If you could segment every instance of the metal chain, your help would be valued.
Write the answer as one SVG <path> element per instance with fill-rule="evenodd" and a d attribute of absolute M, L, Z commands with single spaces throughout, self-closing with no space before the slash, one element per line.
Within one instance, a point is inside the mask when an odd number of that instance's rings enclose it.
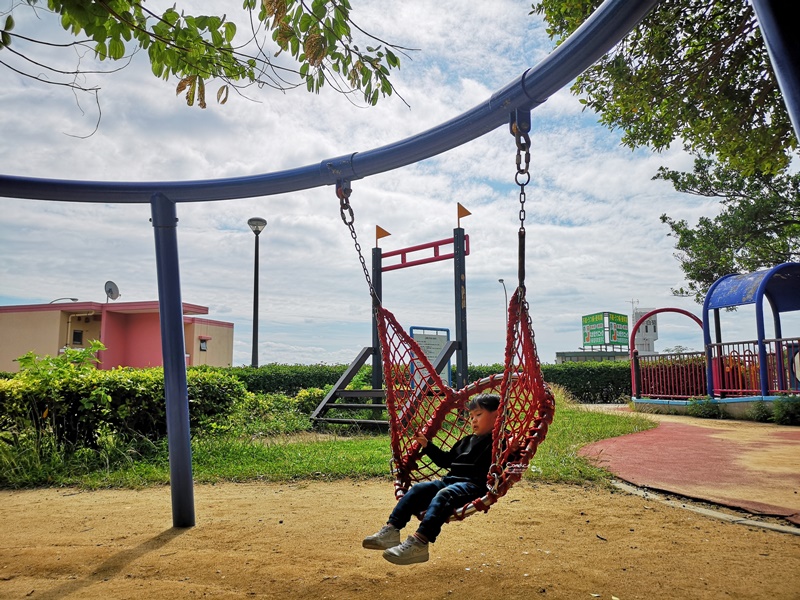
<path fill-rule="evenodd" d="M 337 182 L 336 189 L 336 194 L 340 201 L 340 215 L 343 222 L 349 229 L 351 237 L 354 243 L 370 294 L 375 302 L 379 302 L 376 295 L 365 259 L 363 255 L 361 246 L 358 240 L 354 224 L 355 219 L 353 210 L 350 204 L 350 197 L 352 190 L 347 182 Z"/>
<path fill-rule="evenodd" d="M 515 182 L 519 187 L 519 218 L 520 222 L 519 235 L 519 254 L 518 258 L 519 282 L 517 293 L 520 299 L 517 325 L 515 327 L 514 334 L 516 347 L 516 337 L 522 334 L 517 328 L 522 325 L 519 318 L 525 311 L 528 330 L 532 332 L 532 323 L 528 308 L 529 308 L 525 292 L 525 225 L 526 213 L 525 206 L 527 198 L 525 188 L 532 178 L 529 172 L 531 139 L 527 131 L 523 131 L 514 123 L 512 127 L 517 149 Z M 499 464 L 500 455 L 503 451 L 502 444 L 511 442 L 505 438 L 506 424 L 508 420 L 509 404 L 509 395 L 512 386 L 510 380 L 506 385 L 506 396 L 503 400 L 503 409 L 500 418 L 499 426 L 495 431 L 500 435 L 502 440 L 500 452 L 495 456 L 495 461 L 492 471 L 493 483 L 486 485 L 492 493 L 497 493 L 501 484 L 501 475 L 504 471 L 503 465 Z M 516 441 L 524 446 L 523 440 Z"/>
<path fill-rule="evenodd" d="M 520 193 L 519 197 L 520 205 L 519 217 L 520 221 L 520 230 L 524 232 L 524 224 L 526 215 L 525 206 L 526 199 L 525 186 L 530 182 L 531 176 L 529 171 L 530 161 L 530 151 L 531 143 L 529 134 L 526 132 L 522 132 L 515 126 L 514 132 L 517 149 L 516 158 L 516 168 L 515 181 L 520 188 Z M 523 163 L 523 155 L 524 157 L 524 166 Z"/>

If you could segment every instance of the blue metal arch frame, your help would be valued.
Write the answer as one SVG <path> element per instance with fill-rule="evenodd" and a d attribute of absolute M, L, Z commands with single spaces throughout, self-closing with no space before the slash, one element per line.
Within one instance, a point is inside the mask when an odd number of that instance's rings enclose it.
<path fill-rule="evenodd" d="M 260 175 L 223 179 L 177 182 L 102 182 L 59 180 L 0 175 L 0 195 L 7 197 L 76 202 L 120 203 L 150 203 L 153 193 L 162 193 L 176 203 L 224 200 L 280 194 L 334 184 L 340 180 L 352 181 L 415 163 L 465 144 L 507 123 L 511 113 L 518 109 L 528 110 L 545 102 L 548 97 L 563 87 L 607 52 L 639 22 L 659 0 L 607 0 L 575 33 L 542 61 L 497 92 L 487 101 L 438 126 L 391 144 L 370 150 L 326 159 L 317 164 Z"/>
<path fill-rule="evenodd" d="M 167 411 L 174 527 L 189 527 L 195 525 L 189 434 L 178 256 L 176 203 L 267 196 L 354 180 L 401 167 L 436 155 L 473 140 L 506 123 L 509 115 L 519 110 L 529 110 L 542 103 L 606 53 L 651 10 L 659 0 L 606 0 L 581 27 L 544 60 L 496 93 L 486 102 L 439 126 L 387 146 L 324 160 L 319 164 L 257 176 L 226 179 L 182 182 L 97 182 L 57 180 L 0 175 L 0 197 L 76 202 L 124 203 L 150 203 L 155 232 Z M 792 28 L 791 7 L 779 0 L 752 0 L 796 131 L 800 118 L 797 39 Z"/>

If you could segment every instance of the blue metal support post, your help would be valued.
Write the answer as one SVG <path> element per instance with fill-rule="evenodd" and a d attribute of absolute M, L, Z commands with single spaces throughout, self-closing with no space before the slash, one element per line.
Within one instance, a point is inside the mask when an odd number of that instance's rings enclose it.
<path fill-rule="evenodd" d="M 173 527 L 191 527 L 195 525 L 188 396 L 182 304 L 180 286 L 177 238 L 177 219 L 175 203 L 160 192 L 151 196 L 151 210 L 155 241 L 160 323 L 164 369 L 167 426 L 173 523 Z"/>
<path fill-rule="evenodd" d="M 774 72 L 796 135 L 800 137 L 800 38 L 797 31 L 796 3 L 779 0 L 751 0 L 765 42 Z"/>
<path fill-rule="evenodd" d="M 465 233 L 463 228 L 454 228 L 454 236 L 453 241 L 454 251 L 455 309 L 455 337 L 459 345 L 456 354 L 456 388 L 461 390 L 468 382 L 467 324 L 466 286 L 465 251 Z"/>
<path fill-rule="evenodd" d="M 378 336 L 377 320 L 375 312 L 375 301 L 373 298 L 372 323 L 372 346 L 373 350 L 372 361 L 372 366 L 371 385 L 373 389 L 382 389 L 383 385 L 383 377 L 379 335 Z M 375 246 L 372 251 L 372 284 L 375 295 L 379 301 L 382 299 L 382 248 Z"/>

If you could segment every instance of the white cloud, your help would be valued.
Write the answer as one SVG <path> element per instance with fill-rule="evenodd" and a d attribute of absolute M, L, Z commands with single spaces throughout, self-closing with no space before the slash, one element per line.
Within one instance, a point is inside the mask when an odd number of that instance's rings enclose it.
<path fill-rule="evenodd" d="M 232 96 L 225 107 L 211 103 L 206 111 L 187 107 L 170 84 L 153 78 L 142 55 L 122 72 L 100 79 L 102 116 L 98 132 L 85 140 L 65 135 L 90 133 L 98 113 L 83 98 L 83 115 L 70 94 L 2 72 L 0 127 L 9 143 L 0 146 L 0 161 L 4 174 L 82 180 L 155 181 L 237 177 L 297 167 L 391 143 L 437 125 L 482 102 L 545 56 L 552 46 L 538 19 L 528 16 L 528 6 L 507 0 L 491 3 L 409 1 L 394 4 L 388 19 L 384 2 L 356 2 L 356 21 L 379 36 L 419 50 L 392 79 L 411 109 L 394 97 L 373 108 L 359 108 L 328 88 L 317 96 L 298 90 L 284 94 L 265 90 L 248 92 L 258 103 Z M 602 129 L 567 90 L 562 90 L 533 112 L 532 181 L 527 190 L 527 283 L 541 360 L 552 363 L 556 352 L 580 346 L 580 315 L 605 310 L 630 313 L 632 299 L 648 306 L 678 305 L 699 314 L 701 307 L 669 294 L 683 279 L 660 213 L 692 221 L 716 211 L 715 204 L 673 192 L 666 183 L 650 180 L 660 164 L 689 169 L 690 163 L 679 150 L 660 155 L 619 147 L 619 134 Z M 210 317 L 235 322 L 234 364 L 250 361 L 254 238 L 245 221 L 263 215 L 270 222 L 261 237 L 259 362 L 349 362 L 370 340 L 370 307 L 364 276 L 331 187 L 278 196 L 178 205 L 178 233 L 183 301 L 210 306 Z M 393 233 L 380 244 L 389 250 L 451 237 L 459 201 L 474 213 L 461 222 L 472 240 L 467 262 L 468 324 L 471 363 L 503 361 L 504 297 L 500 277 L 512 293 L 517 271 L 518 190 L 514 184 L 514 143 L 505 126 L 473 142 L 423 162 L 352 183 L 357 232 L 368 264 L 376 223 Z M 0 226 L 0 298 L 4 303 L 45 302 L 62 295 L 104 301 L 103 281 L 116 280 L 126 301 L 157 298 L 153 236 L 148 205 L 67 204 L 3 198 Z M 405 325 L 453 327 L 453 263 L 442 262 L 384 274 L 384 302 Z M 678 343 L 697 348 L 702 341 L 686 342 L 693 333 L 677 320 Z M 18 18 L 17 30 L 54 24 Z M 240 5 L 217 4 L 214 9 L 234 14 Z"/>

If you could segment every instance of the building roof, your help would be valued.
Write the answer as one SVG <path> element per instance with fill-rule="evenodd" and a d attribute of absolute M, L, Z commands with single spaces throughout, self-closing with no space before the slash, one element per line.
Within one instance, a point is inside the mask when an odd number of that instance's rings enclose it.
<path fill-rule="evenodd" d="M 142 301 L 140 302 L 108 302 L 104 303 L 96 302 L 73 302 L 65 303 L 16 305 L 0 306 L 0 313 L 45 312 L 53 311 L 73 313 L 81 312 L 81 313 L 93 311 L 98 312 L 128 314 L 159 313 L 159 301 Z M 182 303 L 183 315 L 206 315 L 209 311 L 208 307 L 187 303 Z"/>

